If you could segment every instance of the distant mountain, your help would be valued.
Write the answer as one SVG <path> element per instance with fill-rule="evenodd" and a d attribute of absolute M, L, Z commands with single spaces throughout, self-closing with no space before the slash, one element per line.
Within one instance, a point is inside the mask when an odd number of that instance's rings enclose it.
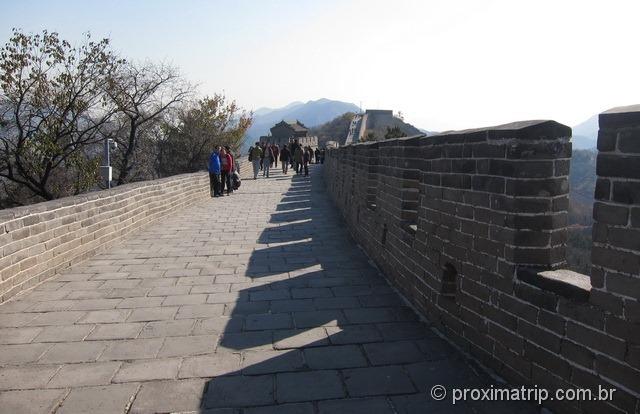
<path fill-rule="evenodd" d="M 268 135 L 271 127 L 282 120 L 291 121 L 298 120 L 310 128 L 327 122 L 347 112 L 359 112 L 359 107 L 352 103 L 323 99 L 305 102 L 293 102 L 284 107 L 275 109 L 269 108 L 260 108 L 254 112 L 254 121 L 251 127 L 247 132 L 247 144 L 263 135 Z"/>
<path fill-rule="evenodd" d="M 254 111 L 254 117 L 257 116 L 264 116 L 277 110 L 282 110 L 291 109 L 297 106 L 302 105 L 305 103 L 299 101 L 295 101 L 281 108 L 260 108 Z"/>
<path fill-rule="evenodd" d="M 594 115 L 585 121 L 577 125 L 572 128 L 573 134 L 572 140 L 574 149 L 591 149 L 597 147 L 597 136 L 599 127 L 598 122 L 598 115 Z"/>

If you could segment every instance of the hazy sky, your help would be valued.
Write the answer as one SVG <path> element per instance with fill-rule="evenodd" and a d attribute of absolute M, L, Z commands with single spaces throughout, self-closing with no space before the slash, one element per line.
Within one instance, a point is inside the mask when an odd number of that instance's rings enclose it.
<path fill-rule="evenodd" d="M 420 127 L 435 130 L 477 127 L 519 120 L 549 118 L 572 126 L 597 113 L 614 106 L 640 103 L 640 54 L 637 50 L 640 1 L 565 1 L 561 0 L 507 1 L 460 0 L 382 1 L 293 0 L 289 1 L 181 1 L 1 0 L 0 42 L 8 40 L 12 26 L 29 32 L 56 31 L 69 40 L 78 40 L 83 32 L 90 31 L 94 37 L 109 37 L 119 54 L 135 60 L 165 60 L 177 65 L 188 79 L 199 84 L 201 92 L 210 94 L 223 90 L 247 109 L 282 106 L 290 102 L 327 98 L 353 102 L 367 108 L 384 108 L 404 112 L 406 120 Z"/>

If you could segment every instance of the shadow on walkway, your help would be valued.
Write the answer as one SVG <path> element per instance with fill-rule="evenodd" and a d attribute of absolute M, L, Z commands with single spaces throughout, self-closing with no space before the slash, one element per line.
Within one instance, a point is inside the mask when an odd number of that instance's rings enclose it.
<path fill-rule="evenodd" d="M 246 272 L 255 285 L 238 292 L 238 299 L 229 312 L 229 318 L 215 353 L 228 353 L 231 359 L 241 356 L 241 370 L 221 371 L 220 375 L 210 380 L 203 396 L 203 410 L 218 408 L 241 408 L 246 413 L 344 413 L 506 412 L 537 412 L 531 405 L 495 402 L 452 404 L 449 398 L 437 403 L 428 394 L 432 386 L 487 388 L 493 382 L 473 368 L 414 314 L 388 285 L 348 235 L 326 192 L 320 166 L 312 166 L 311 177 L 275 175 L 274 180 L 292 180 L 257 242 L 262 246 L 251 254 Z"/>

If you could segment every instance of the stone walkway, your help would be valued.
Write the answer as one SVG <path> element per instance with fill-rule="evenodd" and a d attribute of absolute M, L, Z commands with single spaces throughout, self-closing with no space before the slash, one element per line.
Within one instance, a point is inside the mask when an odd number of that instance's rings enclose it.
<path fill-rule="evenodd" d="M 431 386 L 488 387 L 490 380 L 473 369 L 410 310 L 391 289 L 349 237 L 324 191 L 320 166 L 313 166 L 310 179 L 274 172 L 269 180 L 244 180 L 241 189 L 232 196 L 200 202 L 127 238 L 112 250 L 72 268 L 30 292 L 0 306 L 0 413 L 149 413 L 153 412 L 262 413 L 366 413 L 537 412 L 531 406 L 489 402 L 451 404 L 451 398 L 438 403 L 429 397 Z"/>

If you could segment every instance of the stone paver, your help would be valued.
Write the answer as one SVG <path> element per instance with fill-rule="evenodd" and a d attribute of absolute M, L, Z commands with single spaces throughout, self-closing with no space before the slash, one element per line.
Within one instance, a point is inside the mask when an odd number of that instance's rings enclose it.
<path fill-rule="evenodd" d="M 94 414 L 105 413 L 114 413 L 123 412 L 133 399 L 138 388 L 138 384 L 114 384 L 105 386 L 81 388 L 73 389 L 64 401 L 56 413 L 63 414 L 81 414 L 90 413 Z"/>
<path fill-rule="evenodd" d="M 51 412 L 65 396 L 66 392 L 62 390 L 24 390 L 22 391 L 10 391 L 0 392 L 0 412 L 4 413 L 37 414 L 47 414 Z"/>
<path fill-rule="evenodd" d="M 277 402 L 296 402 L 329 399 L 345 397 L 346 395 L 341 378 L 338 371 L 328 370 L 320 370 L 316 371 L 295 373 L 283 373 L 277 375 Z"/>
<path fill-rule="evenodd" d="M 312 166 L 310 178 L 281 174 L 275 168 L 270 180 L 246 180 L 233 196 L 198 202 L 130 235 L 107 251 L 76 265 L 0 307 L 0 413 L 123 413 L 188 412 L 218 414 L 315 413 L 344 413 L 482 412 L 487 407 L 433 401 L 427 392 L 433 384 L 487 386 L 492 383 L 486 376 L 478 376 L 451 346 L 440 338 L 405 305 L 351 240 L 324 190 L 321 167 Z M 520 404 L 512 412 L 534 412 L 523 409 Z"/>
<path fill-rule="evenodd" d="M 132 339 L 136 338 L 144 326 L 144 323 L 115 323 L 113 324 L 102 324 L 97 326 L 86 339 L 89 340 L 100 340 L 123 339 Z"/>
<path fill-rule="evenodd" d="M 67 343 L 56 343 L 40 358 L 39 363 L 75 363 L 95 361 L 102 353 L 107 345 L 99 342 L 69 342 Z"/>
<path fill-rule="evenodd" d="M 237 354 L 227 353 L 216 353 L 218 354 L 204 355 L 186 358 L 184 359 L 180 368 L 179 378 L 197 378 L 216 377 L 226 375 L 234 375 L 239 374 L 241 356 Z"/>
<path fill-rule="evenodd" d="M 350 395 L 353 396 L 367 396 L 414 393 L 416 390 L 409 377 L 400 366 L 388 366 L 384 367 L 374 367 L 351 369 L 344 371 L 345 382 Z"/>
<path fill-rule="evenodd" d="M 114 375 L 121 365 L 121 362 L 97 362 L 95 363 L 71 364 L 63 365 L 53 378 L 47 383 L 47 388 L 68 388 L 90 386 L 106 385 L 110 384 Z"/>
<path fill-rule="evenodd" d="M 0 330 L 0 344 L 21 344 L 30 342 L 42 332 L 42 328 L 5 328 Z"/>
<path fill-rule="evenodd" d="M 225 407 L 237 407 L 256 406 L 272 404 L 275 402 L 274 395 L 274 379 L 272 375 L 263 375 L 261 376 L 242 376 L 220 377 L 210 382 L 207 394 L 204 402 L 206 408 Z"/>
<path fill-rule="evenodd" d="M 201 405 L 206 385 L 205 380 L 183 380 L 179 381 L 169 381 L 149 382 L 143 384 L 130 411 L 132 413 L 182 412 L 185 411 L 198 411 Z"/>
<path fill-rule="evenodd" d="M 290 350 L 286 351 L 270 351 L 248 352 L 244 353 L 243 362 L 243 374 L 249 375 L 253 375 L 292 371 L 296 371 L 304 369 L 304 363 L 302 353 L 298 350 Z"/>
<path fill-rule="evenodd" d="M 45 387 L 51 377 L 55 374 L 58 369 L 58 366 L 34 366 L 16 367 L 8 366 L 10 367 L 0 368 L 0 390 L 6 390 L 37 389 L 41 389 Z"/>
<path fill-rule="evenodd" d="M 33 339 L 33 342 L 58 342 L 81 341 L 95 328 L 91 325 L 66 325 L 64 326 L 53 326 L 43 327 L 41 333 Z"/>
<path fill-rule="evenodd" d="M 0 365 L 24 364 L 25 363 L 33 362 L 39 359 L 41 355 L 51 347 L 51 344 L 20 344 L 18 345 L 4 345 L 0 346 Z"/>
<path fill-rule="evenodd" d="M 146 381 L 153 380 L 172 379 L 176 377 L 180 363 L 180 359 L 152 359 L 148 360 L 143 360 L 124 363 L 112 381 L 118 383 L 125 382 Z"/>
<path fill-rule="evenodd" d="M 164 340 L 163 338 L 153 338 L 149 339 L 142 339 L 119 341 L 114 341 L 108 342 L 108 347 L 100 357 L 100 360 L 121 360 L 144 359 L 155 358 L 163 344 Z"/>

